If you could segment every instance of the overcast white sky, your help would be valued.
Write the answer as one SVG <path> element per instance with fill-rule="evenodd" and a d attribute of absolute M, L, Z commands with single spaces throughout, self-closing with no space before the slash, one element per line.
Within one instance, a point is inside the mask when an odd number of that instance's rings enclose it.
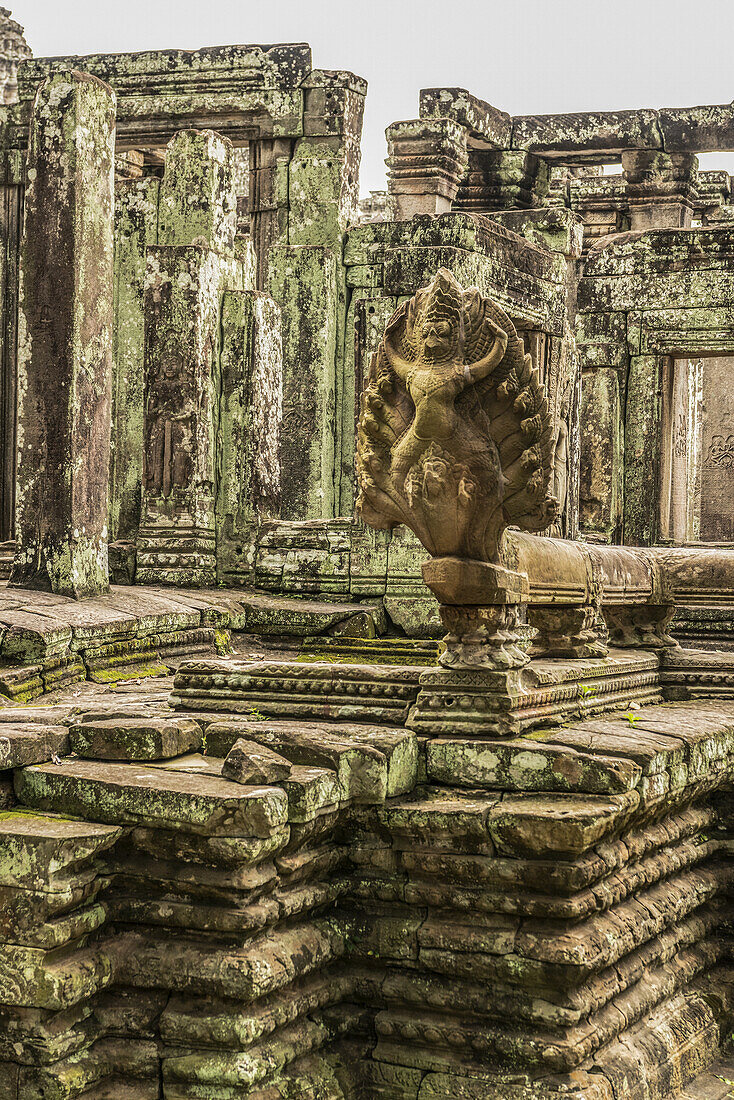
<path fill-rule="evenodd" d="M 417 116 L 420 87 L 461 86 L 512 114 L 727 103 L 734 99 L 734 3 L 730 0 L 574 0 L 296 0 L 17 0 L 3 0 L 26 30 L 26 37 L 35 55 L 129 51 L 170 47 L 185 48 L 236 43 L 310 42 L 315 67 L 352 70 L 369 81 L 363 145 L 361 192 L 384 187 L 385 127 L 393 121 Z M 703 156 L 700 167 L 734 169 L 734 153 Z"/>

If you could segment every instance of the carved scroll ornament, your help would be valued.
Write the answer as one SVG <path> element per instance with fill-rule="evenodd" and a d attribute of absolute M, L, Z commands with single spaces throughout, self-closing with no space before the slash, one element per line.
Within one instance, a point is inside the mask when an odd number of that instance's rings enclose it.
<path fill-rule="evenodd" d="M 512 323 L 502 309 L 474 288 L 464 290 L 449 271 L 441 268 L 430 285 L 396 310 L 371 361 L 359 424 L 357 465 L 360 485 L 358 509 L 365 521 L 377 529 L 391 529 L 402 523 L 411 528 L 431 555 L 499 563 L 502 532 L 510 524 L 529 531 L 540 531 L 555 520 L 559 505 L 549 494 L 553 446 L 553 427 L 544 389 Z"/>

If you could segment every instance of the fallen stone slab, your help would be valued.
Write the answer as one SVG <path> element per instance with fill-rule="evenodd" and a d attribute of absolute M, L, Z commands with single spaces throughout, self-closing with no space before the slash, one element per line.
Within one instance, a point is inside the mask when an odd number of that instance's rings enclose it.
<path fill-rule="evenodd" d="M 0 623 L 5 629 L 2 642 L 2 656 L 6 658 L 25 661 L 35 661 L 68 651 L 72 636 L 70 625 L 49 614 L 34 610 L 32 603 L 27 610 L 0 611 Z"/>
<path fill-rule="evenodd" d="M 359 630 L 361 636 L 374 637 L 376 633 L 384 633 L 384 616 L 379 605 L 370 606 L 275 596 L 263 593 L 240 593 L 240 600 L 244 614 L 232 616 L 232 629 L 249 633 L 266 634 L 286 634 L 300 636 L 312 636 L 332 632 L 350 619 L 356 619 L 355 628 Z"/>
<path fill-rule="evenodd" d="M 174 757 L 199 749 L 202 743 L 202 730 L 197 722 L 188 718 L 150 719 L 132 717 L 81 722 L 70 729 L 70 741 L 72 749 L 77 755 L 87 759 L 108 760 L 156 760 Z"/>
<path fill-rule="evenodd" d="M 290 776 L 292 764 L 287 759 L 265 746 L 244 738 L 239 738 L 235 743 L 225 759 L 222 768 L 222 776 L 243 784 L 276 784 Z"/>
<path fill-rule="evenodd" d="M 230 722 L 217 721 L 208 725 L 206 738 L 207 752 L 224 757 L 239 736 L 269 748 L 294 764 L 336 769 L 343 799 L 366 803 L 378 803 L 412 789 L 416 781 L 418 765 L 418 748 L 416 736 L 410 731 L 361 724 L 272 721 L 248 721 L 241 719 Z"/>
<path fill-rule="evenodd" d="M 69 751 L 69 739 L 67 727 L 59 725 L 36 726 L 31 723 L 18 723 L 18 725 L 0 725 L 0 769 L 11 769 L 49 761 L 55 756 L 67 755 Z"/>
<path fill-rule="evenodd" d="M 387 761 L 385 755 L 370 745 L 334 736 L 327 727 L 314 726 L 307 728 L 286 723 L 252 722 L 246 725 L 226 722 L 209 726 L 207 730 L 207 744 L 211 751 L 223 756 L 234 739 L 241 736 L 254 743 L 266 747 L 294 764 L 336 771 L 340 800 L 373 803 L 383 802 L 386 796 L 387 780 Z"/>

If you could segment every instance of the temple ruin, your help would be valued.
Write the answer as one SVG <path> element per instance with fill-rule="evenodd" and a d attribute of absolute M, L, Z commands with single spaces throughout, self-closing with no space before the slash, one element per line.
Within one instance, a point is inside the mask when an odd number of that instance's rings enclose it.
<path fill-rule="evenodd" d="M 417 117 L 387 127 L 387 190 L 359 199 L 360 138 L 367 83 L 352 73 L 316 69 L 306 43 L 36 59 L 5 8 L 0 10 L 0 576 L 0 1100 L 723 1100 L 734 1095 L 734 394 L 734 200 L 727 172 L 698 170 L 698 154 L 734 150 L 734 104 L 514 117 L 457 87 L 421 90 Z"/>

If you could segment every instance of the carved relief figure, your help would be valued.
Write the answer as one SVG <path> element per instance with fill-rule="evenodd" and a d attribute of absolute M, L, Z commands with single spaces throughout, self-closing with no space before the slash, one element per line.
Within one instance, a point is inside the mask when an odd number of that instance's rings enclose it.
<path fill-rule="evenodd" d="M 147 490 L 168 496 L 173 488 L 184 488 L 191 480 L 192 462 L 191 452 L 194 418 L 194 405 L 190 382 L 186 379 L 184 367 L 178 356 L 168 352 L 161 359 L 159 371 L 150 383 L 146 411 L 146 428 L 145 485 Z"/>
<path fill-rule="evenodd" d="M 705 466 L 713 468 L 718 468 L 731 469 L 734 465 L 734 434 L 726 438 L 721 434 L 717 434 L 712 436 L 705 460 Z"/>
<path fill-rule="evenodd" d="M 557 504 L 547 495 L 551 471 L 552 423 L 543 388 L 508 316 L 475 288 L 464 290 L 448 270 L 440 269 L 432 283 L 395 311 L 371 363 L 360 419 L 357 462 L 360 482 L 359 512 L 368 524 L 388 530 L 403 522 L 413 530 L 431 554 L 499 562 L 501 533 L 510 523 L 528 530 L 541 530 L 556 518 Z"/>
<path fill-rule="evenodd" d="M 560 408 L 557 427 L 554 442 L 551 481 L 551 494 L 558 504 L 558 517 L 547 533 L 554 537 L 564 537 L 564 530 L 565 520 L 564 516 L 568 494 L 570 456 L 569 451 L 569 434 L 568 425 L 569 405 L 568 398 L 564 398 Z"/>

